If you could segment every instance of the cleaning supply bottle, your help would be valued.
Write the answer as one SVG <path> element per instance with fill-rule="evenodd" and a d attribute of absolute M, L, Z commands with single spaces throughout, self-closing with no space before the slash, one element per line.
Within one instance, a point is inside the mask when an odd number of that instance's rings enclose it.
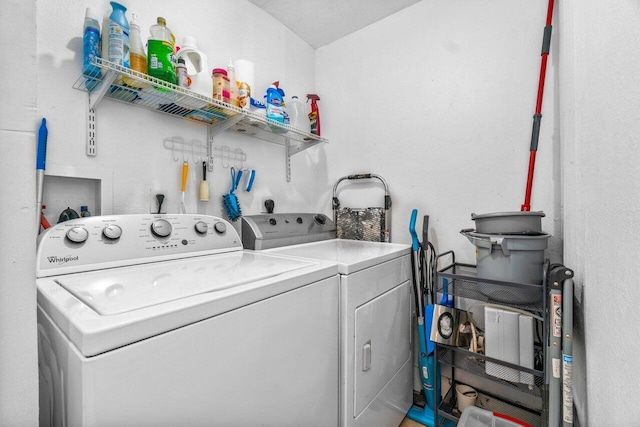
<path fill-rule="evenodd" d="M 288 104 L 288 110 L 290 118 L 290 125 L 296 129 L 306 133 L 310 133 L 310 123 L 308 115 L 305 111 L 303 104 L 299 100 L 298 96 L 292 96 L 291 100 Z"/>
<path fill-rule="evenodd" d="M 236 80 L 235 67 L 231 58 L 227 67 L 227 75 L 229 79 L 229 83 L 230 87 L 229 92 L 229 103 L 234 106 L 239 107 L 239 88 L 238 83 Z"/>
<path fill-rule="evenodd" d="M 283 123 L 286 125 L 290 125 L 290 117 L 288 111 L 288 110 L 285 99 L 285 93 L 283 89 L 278 86 L 278 82 L 276 82 L 277 89 L 279 93 L 282 100 L 283 118 Z"/>
<path fill-rule="evenodd" d="M 176 68 L 177 81 L 177 85 L 184 88 L 189 88 L 189 79 L 187 71 L 187 67 L 186 67 L 184 58 L 178 58 Z"/>
<path fill-rule="evenodd" d="M 284 124 L 284 117 L 283 100 L 281 95 L 278 90 L 278 86 L 279 82 L 275 82 L 267 89 L 266 100 L 266 118 Z"/>
<path fill-rule="evenodd" d="M 320 136 L 320 116 L 318 107 L 316 102 L 320 100 L 318 94 L 307 94 L 307 102 L 311 99 L 311 111 L 308 115 L 310 121 L 311 133 Z"/>
<path fill-rule="evenodd" d="M 90 217 L 91 215 L 92 214 L 88 211 L 88 207 L 84 205 L 82 205 L 81 208 L 80 217 Z"/>
<path fill-rule="evenodd" d="M 100 53 L 101 57 L 105 60 L 109 60 L 109 14 L 104 14 L 102 23 L 101 40 L 101 44 Z"/>
<path fill-rule="evenodd" d="M 181 46 L 177 53 L 177 59 L 183 59 L 185 64 L 189 82 L 189 89 L 192 91 L 209 98 L 213 95 L 213 82 L 207 62 L 207 56 L 202 52 L 198 50 L 195 37 L 185 36 Z M 207 103 L 198 101 L 194 98 L 190 100 L 191 105 L 187 107 L 197 109 L 206 107 Z"/>
<path fill-rule="evenodd" d="M 137 16 L 134 12 L 132 15 L 132 20 L 130 24 L 130 67 L 131 69 L 143 74 L 148 74 L 147 67 L 147 59 L 142 40 L 139 26 L 137 23 Z M 127 85 L 140 88 L 146 86 L 146 84 L 131 78 L 124 78 L 124 81 Z"/>
<path fill-rule="evenodd" d="M 109 18 L 109 23 L 108 32 L 109 36 L 108 45 L 108 60 L 126 68 L 130 68 L 129 35 L 129 24 L 125 14 L 126 8 L 117 2 L 111 1 L 112 11 Z"/>
<path fill-rule="evenodd" d="M 212 98 L 222 102 L 229 103 L 229 96 L 230 84 L 226 69 L 220 68 L 216 68 L 212 70 L 212 75 L 213 89 Z"/>
<path fill-rule="evenodd" d="M 93 63 L 95 59 L 100 57 L 100 32 L 99 15 L 91 8 L 87 8 L 84 22 L 83 43 L 83 75 L 90 77 L 101 77 L 101 69 Z"/>
<path fill-rule="evenodd" d="M 173 84 L 177 84 L 177 79 L 174 62 L 174 49 L 175 51 L 174 37 L 171 31 L 166 25 L 166 20 L 162 17 L 157 17 L 157 24 L 150 27 L 150 36 L 148 40 L 148 74 L 153 77 L 166 81 Z"/>

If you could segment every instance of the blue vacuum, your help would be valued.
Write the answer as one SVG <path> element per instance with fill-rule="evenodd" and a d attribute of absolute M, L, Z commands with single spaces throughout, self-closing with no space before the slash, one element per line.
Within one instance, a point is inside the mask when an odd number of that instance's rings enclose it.
<path fill-rule="evenodd" d="M 430 334 L 434 308 L 433 304 L 425 305 L 425 273 L 427 268 L 425 255 L 428 245 L 427 235 L 428 225 L 428 216 L 424 216 L 423 229 L 423 243 L 421 247 L 415 228 L 417 210 L 413 209 L 410 220 L 409 229 L 412 239 L 412 275 L 416 300 L 419 349 L 419 367 L 423 393 L 427 404 L 423 407 L 414 406 L 407 412 L 407 417 L 428 427 L 435 427 L 434 407 L 440 404 L 440 389 L 439 370 L 434 358 L 434 344 L 430 339 Z M 445 419 L 439 419 L 439 426 L 454 427 L 454 423 Z M 430 293 L 426 292 L 427 298 Z"/>

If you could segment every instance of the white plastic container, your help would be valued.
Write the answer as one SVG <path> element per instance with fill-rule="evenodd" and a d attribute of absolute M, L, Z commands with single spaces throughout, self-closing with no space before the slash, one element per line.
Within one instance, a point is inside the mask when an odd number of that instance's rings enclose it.
<path fill-rule="evenodd" d="M 208 98 L 212 98 L 213 88 L 213 83 L 211 77 L 211 71 L 208 66 L 207 61 L 207 56 L 201 51 L 197 47 L 195 38 L 190 36 L 185 36 L 176 57 L 184 59 L 187 73 L 191 81 L 189 88 L 190 90 Z M 198 108 L 202 108 L 207 104 L 205 102 L 195 104 L 193 107 Z"/>
<path fill-rule="evenodd" d="M 130 43 L 130 65 L 131 69 L 144 74 L 148 74 L 147 63 L 147 57 L 141 35 L 140 28 L 137 22 L 137 15 L 133 12 L 130 27 L 129 39 Z M 138 80 L 130 78 L 124 78 L 124 81 L 127 85 L 135 87 L 142 88 L 146 86 L 146 84 Z"/>
<path fill-rule="evenodd" d="M 239 94 L 238 86 L 235 71 L 235 67 L 231 58 L 227 67 L 227 76 L 228 74 L 230 88 L 229 89 L 229 103 L 235 106 L 239 106 L 238 98 Z"/>
<path fill-rule="evenodd" d="M 497 414 L 490 411 L 479 408 L 475 406 L 469 406 L 465 408 L 457 425 L 459 427 L 530 427 L 530 425 L 521 421 L 515 419 L 501 414 Z"/>
<path fill-rule="evenodd" d="M 295 128 L 303 132 L 310 133 L 310 121 L 307 112 L 306 112 L 303 104 L 299 100 L 297 96 L 292 96 L 292 100 L 287 104 L 287 110 L 289 114 L 290 120 L 290 125 Z"/>

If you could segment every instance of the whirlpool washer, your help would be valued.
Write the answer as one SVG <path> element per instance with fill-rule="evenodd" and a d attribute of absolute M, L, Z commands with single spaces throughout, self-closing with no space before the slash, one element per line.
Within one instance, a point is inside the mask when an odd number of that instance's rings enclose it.
<path fill-rule="evenodd" d="M 411 288 L 411 249 L 410 245 L 335 239 L 335 223 L 323 214 L 269 214 L 243 217 L 242 233 L 244 247 L 267 249 L 262 253 L 277 254 L 337 263 L 340 276 L 340 425 L 346 427 L 386 427 L 399 425 L 412 405 L 413 389 L 412 317 L 413 311 Z"/>
<path fill-rule="evenodd" d="M 243 250 L 239 236 L 230 224 L 218 217 L 193 215 L 125 215 L 82 218 L 61 223 L 47 230 L 39 239 L 37 265 L 38 333 L 40 375 L 40 425 L 99 426 L 151 425 L 156 426 L 279 426 L 296 425 L 333 426 L 338 424 L 338 279 L 336 263 L 298 259 Z"/>

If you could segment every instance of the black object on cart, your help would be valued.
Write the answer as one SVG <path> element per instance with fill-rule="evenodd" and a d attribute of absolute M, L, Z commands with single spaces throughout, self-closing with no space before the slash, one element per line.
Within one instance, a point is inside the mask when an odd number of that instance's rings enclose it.
<path fill-rule="evenodd" d="M 390 233 L 390 214 L 391 200 L 387 183 L 381 176 L 369 173 L 361 174 L 351 175 L 340 178 L 335 184 L 333 190 L 332 206 L 334 214 L 334 221 L 336 225 L 338 238 L 353 240 L 359 240 L 381 242 L 390 242 L 391 238 Z M 362 208 L 340 207 L 340 202 L 337 196 L 338 185 L 345 180 L 360 180 L 362 179 L 377 179 L 381 181 L 384 186 L 385 191 L 383 207 L 372 207 Z"/>

